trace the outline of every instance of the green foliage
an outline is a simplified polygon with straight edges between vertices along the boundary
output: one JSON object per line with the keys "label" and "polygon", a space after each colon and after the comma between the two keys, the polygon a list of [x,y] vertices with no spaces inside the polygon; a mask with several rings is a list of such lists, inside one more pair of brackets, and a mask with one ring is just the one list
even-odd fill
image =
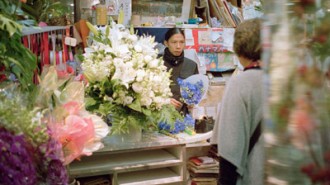
{"label": "green foliage", "polygon": [[10,18],[7,18],[5,15],[1,14],[0,14],[0,29],[3,30],[4,30],[8,32],[10,37],[14,35],[17,31],[21,32],[22,30],[22,26],[15,21]]}
{"label": "green foliage", "polygon": [[40,124],[37,117],[36,111],[31,111],[31,105],[27,103],[29,99],[30,94],[29,96],[28,92],[23,93],[18,90],[12,83],[6,87],[0,87],[1,91],[0,96],[0,127],[3,127],[12,132],[16,134],[25,134],[30,141],[33,145],[37,146],[42,143],[48,139],[48,135],[46,131],[46,128],[44,124]]}
{"label": "green foliage", "polygon": [[109,114],[111,119],[112,128],[111,130],[112,134],[123,133],[127,132],[130,127],[142,128],[144,130],[157,130],[157,124],[160,122],[165,122],[173,126],[175,122],[178,118],[183,120],[182,116],[172,105],[168,105],[164,106],[162,110],[156,111],[151,111],[148,109],[141,107],[140,106],[141,112],[132,109],[128,109],[124,107],[116,105],[110,105],[105,109],[106,104],[101,105],[101,110],[105,110],[103,113]]}
{"label": "green foliage", "polygon": [[283,132],[287,127],[288,121],[289,123],[289,118],[291,111],[294,106],[294,98],[293,94],[294,90],[295,73],[291,72],[288,82],[290,82],[286,84],[284,90],[285,94],[284,92],[281,97],[281,101],[276,104],[271,105],[271,115],[273,119],[276,124],[276,128],[275,129],[280,132]]}
{"label": "green foliage", "polygon": [[326,15],[318,20],[315,24],[315,33],[316,33],[313,38],[311,43],[310,44],[312,50],[315,56],[318,56],[322,62],[330,55],[330,25],[328,24],[330,21],[330,13],[326,13]]}
{"label": "green foliage", "polygon": [[61,17],[64,15],[68,14],[70,9],[62,3],[58,1],[52,0],[28,0],[26,4],[22,4],[22,9],[34,18],[37,22],[41,22],[42,21],[47,23],[53,18]]}
{"label": "green foliage", "polygon": [[108,119],[108,123],[112,124],[111,134],[124,133],[128,132],[130,127],[134,127],[141,128],[145,130],[156,130],[158,122],[165,122],[173,126],[175,122],[178,118],[179,119],[183,120],[183,116],[177,111],[173,105],[166,105],[162,107],[162,109],[154,111],[142,106],[137,98],[134,102],[127,107],[116,103],[110,98],[106,102],[100,97],[104,97],[107,92],[106,87],[119,88],[114,85],[109,85],[109,81],[101,83],[101,87],[96,89],[92,83],[87,87],[86,92],[90,92],[85,99],[86,110],[93,112],[101,116],[105,119]]}
{"label": "green foliage", "polygon": [[13,73],[20,83],[23,89],[28,90],[32,90],[34,86],[32,82],[33,78],[34,72],[37,66],[36,62],[36,58],[33,54],[29,49],[25,48],[21,42],[21,36],[22,25],[15,20],[15,12],[16,10],[15,5],[10,3],[11,2],[0,1],[1,8],[0,19],[0,41],[1,39],[0,48],[0,66],[4,66],[6,70],[3,73],[8,77],[10,73]]}

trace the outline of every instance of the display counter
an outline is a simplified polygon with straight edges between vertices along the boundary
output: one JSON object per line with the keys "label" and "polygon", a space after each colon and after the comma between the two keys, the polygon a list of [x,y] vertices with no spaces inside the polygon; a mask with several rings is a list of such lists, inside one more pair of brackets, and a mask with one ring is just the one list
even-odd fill
{"label": "display counter", "polygon": [[118,142],[118,140],[111,136],[105,138],[104,143],[105,147],[89,156],[82,157],[80,161],[77,160],[70,164],[69,169],[70,176],[74,178],[95,176],[102,175],[109,175],[111,178],[112,184],[129,185],[136,185],[141,184],[145,185],[152,184],[185,184],[187,179],[186,164],[187,159],[186,152],[186,148],[201,142],[205,145],[207,139],[209,139],[212,135],[212,131],[207,133],[197,134],[191,136],[185,133],[178,134],[173,137],[158,133],[144,133],[141,141],[126,141]]}

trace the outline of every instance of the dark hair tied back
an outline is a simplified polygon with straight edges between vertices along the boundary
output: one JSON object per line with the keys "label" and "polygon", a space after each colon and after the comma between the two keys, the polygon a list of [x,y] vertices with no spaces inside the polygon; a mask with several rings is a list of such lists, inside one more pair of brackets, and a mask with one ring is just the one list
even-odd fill
{"label": "dark hair tied back", "polygon": [[184,31],[182,29],[178,28],[171,28],[166,32],[165,37],[165,41],[168,41],[173,35],[178,34],[183,34],[181,35],[185,36],[184,33]]}

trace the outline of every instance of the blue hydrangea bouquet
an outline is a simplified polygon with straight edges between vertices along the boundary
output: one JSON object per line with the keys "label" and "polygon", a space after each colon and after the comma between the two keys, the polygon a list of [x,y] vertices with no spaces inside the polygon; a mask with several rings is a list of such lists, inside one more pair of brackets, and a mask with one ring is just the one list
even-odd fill
{"label": "blue hydrangea bouquet", "polygon": [[[197,75],[193,75],[186,79],[178,79],[178,84],[180,85],[180,89],[182,98],[182,101],[188,105],[188,106],[192,106],[198,105],[205,96],[208,88],[208,80],[207,76],[200,74],[195,74]],[[172,134],[177,134],[181,132],[185,132],[193,136],[194,132],[195,120],[193,116],[189,114],[185,115],[185,116],[183,120],[177,120],[172,128],[169,124],[168,124],[164,122],[159,123],[158,127],[161,131],[166,132]]]}
{"label": "blue hydrangea bouquet", "polygon": [[206,90],[208,86],[208,80],[206,76],[205,75],[197,74],[185,79],[178,78],[178,80],[177,80],[180,87],[181,94],[183,102],[184,102],[188,105],[198,105],[203,98],[205,94]]}

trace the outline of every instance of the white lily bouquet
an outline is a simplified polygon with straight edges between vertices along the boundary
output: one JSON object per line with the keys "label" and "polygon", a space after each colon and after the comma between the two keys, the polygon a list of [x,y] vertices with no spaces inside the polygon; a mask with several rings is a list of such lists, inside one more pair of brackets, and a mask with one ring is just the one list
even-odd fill
{"label": "white lily bouquet", "polygon": [[148,36],[137,36],[132,30],[126,29],[123,25],[114,23],[102,28],[96,28],[88,22],[89,29],[94,33],[92,45],[85,49],[82,65],[83,73],[88,81],[86,89],[86,109],[99,114],[104,118],[108,118],[111,125],[111,133],[123,133],[128,132],[129,127],[139,127],[143,129],[153,129],[157,130],[157,124],[162,121],[172,124],[178,119],[182,119],[182,117],[169,102],[172,95],[170,88],[170,74],[165,67],[161,58],[157,58],[158,54],[158,50],[154,49],[155,44],[154,37]]}

